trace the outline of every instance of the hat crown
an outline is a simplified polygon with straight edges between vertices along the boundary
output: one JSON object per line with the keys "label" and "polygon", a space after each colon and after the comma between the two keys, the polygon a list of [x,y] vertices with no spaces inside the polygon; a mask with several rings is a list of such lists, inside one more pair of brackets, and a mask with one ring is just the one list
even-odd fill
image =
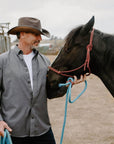
{"label": "hat crown", "polygon": [[41,23],[39,19],[34,18],[30,17],[21,17],[18,21],[18,26],[15,27],[9,30],[8,33],[9,34],[17,35],[17,33],[22,32],[27,32],[32,33],[41,34],[45,36],[50,37],[50,33],[45,29],[44,30],[41,26]]}
{"label": "hat crown", "polygon": [[29,17],[23,17],[21,18],[20,18],[18,22],[18,26],[27,26],[37,28],[37,29],[42,30],[41,25],[41,24],[40,20],[35,18]]}

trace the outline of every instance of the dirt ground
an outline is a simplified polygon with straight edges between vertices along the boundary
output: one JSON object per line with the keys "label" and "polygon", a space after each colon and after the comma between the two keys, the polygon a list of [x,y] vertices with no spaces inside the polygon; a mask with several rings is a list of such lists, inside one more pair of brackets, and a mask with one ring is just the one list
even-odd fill
{"label": "dirt ground", "polygon": [[[63,143],[64,144],[114,144],[114,99],[108,91],[104,85],[99,78],[93,75],[89,75],[91,76],[87,77],[88,86],[86,91],[76,102],[72,104],[68,104],[67,118],[64,136]],[[48,107],[50,119],[57,144],[59,144],[60,140],[63,123],[64,118],[65,100],[66,97],[64,96],[65,97],[49,100],[48,101]],[[83,83],[73,86],[72,91],[72,99],[74,98],[80,93],[84,86],[84,83]],[[47,56],[52,62],[56,56]]]}

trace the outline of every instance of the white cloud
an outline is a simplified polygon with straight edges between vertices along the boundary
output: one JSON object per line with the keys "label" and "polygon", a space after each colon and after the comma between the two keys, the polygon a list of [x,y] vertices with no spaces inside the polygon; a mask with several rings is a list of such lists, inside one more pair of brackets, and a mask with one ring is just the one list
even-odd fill
{"label": "white cloud", "polygon": [[102,31],[109,33],[114,33],[113,31],[114,21],[114,1],[112,0],[84,0],[35,0],[3,0],[5,1],[1,1],[1,6],[0,11],[1,15],[0,16],[0,22],[9,22],[11,23],[10,27],[16,26],[18,21],[18,18],[24,16],[29,16],[36,17],[40,19],[42,24],[42,27],[48,29],[52,34],[57,36],[60,37],[64,37],[70,30],[78,25],[86,23],[94,14],[95,16],[95,27]]}

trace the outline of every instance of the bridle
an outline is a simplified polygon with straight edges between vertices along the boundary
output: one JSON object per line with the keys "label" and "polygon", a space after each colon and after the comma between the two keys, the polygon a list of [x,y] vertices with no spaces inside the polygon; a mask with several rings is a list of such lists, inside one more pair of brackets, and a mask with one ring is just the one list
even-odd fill
{"label": "bridle", "polygon": [[73,76],[66,74],[68,73],[76,71],[82,68],[83,66],[84,68],[84,72],[86,70],[86,66],[88,68],[89,72],[88,76],[91,72],[91,70],[89,65],[90,61],[90,52],[92,49],[93,45],[92,44],[94,32],[94,29],[92,29],[90,37],[90,42],[89,43],[86,47],[87,50],[86,57],[84,64],[83,64],[79,67],[71,70],[65,71],[57,71],[59,70],[52,68],[54,67],[49,66],[48,68],[58,74],[64,76],[69,77],[73,77]]}

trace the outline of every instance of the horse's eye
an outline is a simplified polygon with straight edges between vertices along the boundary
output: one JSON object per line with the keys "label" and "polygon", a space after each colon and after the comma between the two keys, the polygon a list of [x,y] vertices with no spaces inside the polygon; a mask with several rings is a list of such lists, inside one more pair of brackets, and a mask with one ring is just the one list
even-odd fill
{"label": "horse's eye", "polygon": [[75,46],[78,47],[83,47],[83,44],[81,43],[75,43]]}
{"label": "horse's eye", "polygon": [[75,43],[75,46],[80,46],[82,44],[78,43]]}
{"label": "horse's eye", "polygon": [[72,48],[71,47],[67,47],[66,49],[65,47],[65,52],[69,53],[70,52]]}

